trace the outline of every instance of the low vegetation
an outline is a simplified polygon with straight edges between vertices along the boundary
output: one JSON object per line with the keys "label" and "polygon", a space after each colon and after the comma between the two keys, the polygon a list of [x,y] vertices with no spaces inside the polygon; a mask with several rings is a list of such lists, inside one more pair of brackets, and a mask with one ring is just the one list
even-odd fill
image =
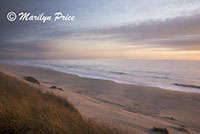
{"label": "low vegetation", "polygon": [[154,133],[155,132],[162,134],[169,134],[168,130],[165,128],[152,127],[154,128],[152,129]]}
{"label": "low vegetation", "polygon": [[61,88],[59,88],[55,86],[51,86],[50,89],[56,89],[61,91],[65,91]]}
{"label": "low vegetation", "polygon": [[0,72],[0,134],[117,134],[121,133],[118,129],[97,123],[94,121],[83,117],[77,110],[74,106],[65,99],[60,98],[52,94],[48,93],[43,93],[39,90],[32,86],[22,81],[17,78],[6,75]]}
{"label": "low vegetation", "polygon": [[40,82],[36,79],[34,77],[28,76],[24,76],[23,79],[32,83],[39,84],[40,86]]}

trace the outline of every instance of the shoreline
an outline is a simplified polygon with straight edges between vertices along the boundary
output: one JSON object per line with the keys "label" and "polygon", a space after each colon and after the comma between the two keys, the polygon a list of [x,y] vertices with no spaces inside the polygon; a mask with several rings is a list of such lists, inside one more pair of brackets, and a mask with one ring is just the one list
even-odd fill
{"label": "shoreline", "polygon": [[[196,93],[200,94],[200,86],[196,85],[189,84],[175,83],[171,84],[171,86],[166,86],[158,84],[154,85],[148,84],[150,85],[146,84],[132,83],[130,82],[122,81],[109,78],[108,78],[101,76],[88,75],[80,74],[77,72],[64,71],[57,69],[53,68],[50,66],[44,66],[30,65],[18,64],[8,63],[4,62],[7,64],[19,66],[36,67],[43,69],[46,69],[59,72],[61,73],[70,74],[68,75],[73,75],[77,76],[81,78],[86,78],[100,80],[105,80],[110,81],[121,84],[126,84],[131,85],[151,87],[156,88],[160,88],[162,90],[174,91],[187,93]],[[2,64],[1,61],[0,64]]]}
{"label": "shoreline", "polygon": [[[74,104],[77,109],[84,115],[93,119],[101,120],[107,122],[112,122],[118,125],[120,125],[129,129],[133,129],[135,132],[143,134],[148,134],[152,132],[148,131],[154,127],[158,127],[167,128],[170,133],[179,134],[186,133],[179,130],[187,129],[191,134],[198,134],[200,131],[200,113],[199,115],[200,107],[200,95],[196,93],[191,93],[167,90],[165,90],[158,88],[138,85],[117,83],[112,81],[107,80],[103,80],[81,77],[71,74],[64,73],[52,70],[37,67],[33,67],[13,65],[0,64],[0,70],[4,70],[18,77],[22,78],[22,76],[32,76],[41,82],[41,86],[46,90],[50,90],[56,93],[60,96],[66,97],[70,101]],[[50,89],[51,86],[56,86],[57,88],[61,88],[65,91],[61,91]]]}

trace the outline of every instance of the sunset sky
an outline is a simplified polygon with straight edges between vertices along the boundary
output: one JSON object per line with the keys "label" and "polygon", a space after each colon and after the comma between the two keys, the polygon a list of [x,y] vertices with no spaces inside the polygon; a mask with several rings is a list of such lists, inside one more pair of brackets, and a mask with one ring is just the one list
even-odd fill
{"label": "sunset sky", "polygon": [[[15,58],[20,59],[55,59],[60,58],[64,59],[79,58],[121,58],[144,59],[172,59],[195,60],[200,60],[200,0],[116,0],[38,0],[23,0],[19,1],[7,0],[0,0],[0,59],[11,59]],[[30,12],[33,16],[42,13],[53,16],[55,12],[59,12],[76,16],[74,21],[69,22],[65,21],[48,22],[44,23],[37,21],[32,21],[24,22],[17,20],[13,22],[9,22],[6,17],[8,12],[13,11],[17,14],[21,12]]]}

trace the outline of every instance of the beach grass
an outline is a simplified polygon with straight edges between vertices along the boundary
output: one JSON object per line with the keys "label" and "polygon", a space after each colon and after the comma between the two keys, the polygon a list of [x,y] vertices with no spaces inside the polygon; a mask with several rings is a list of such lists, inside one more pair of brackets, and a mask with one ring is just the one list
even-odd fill
{"label": "beach grass", "polygon": [[123,132],[113,126],[102,123],[100,123],[82,116],[79,112],[68,100],[58,97],[51,93],[44,93],[39,89],[23,81],[18,78],[4,74],[4,73],[0,72],[0,134],[119,134]]}

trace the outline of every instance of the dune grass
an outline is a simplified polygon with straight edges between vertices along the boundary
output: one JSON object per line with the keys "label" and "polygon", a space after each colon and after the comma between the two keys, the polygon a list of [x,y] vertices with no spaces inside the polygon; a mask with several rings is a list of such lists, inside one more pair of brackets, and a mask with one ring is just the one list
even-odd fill
{"label": "dune grass", "polygon": [[110,126],[100,124],[92,120],[84,118],[73,105],[66,100],[49,93],[43,93],[38,89],[22,81],[17,78],[9,76],[0,72],[0,134],[117,134],[122,133],[117,129],[113,127],[108,127]]}

